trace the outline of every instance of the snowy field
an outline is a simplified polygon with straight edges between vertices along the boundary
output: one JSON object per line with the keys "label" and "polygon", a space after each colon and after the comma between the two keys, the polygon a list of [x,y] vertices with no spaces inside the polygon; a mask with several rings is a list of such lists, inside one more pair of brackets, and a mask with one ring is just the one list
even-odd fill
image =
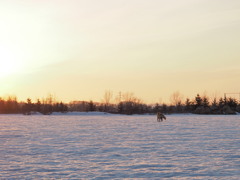
{"label": "snowy field", "polygon": [[156,121],[156,116],[150,115],[135,115],[131,116],[117,115],[113,115],[98,113],[81,113],[79,114],[62,115],[58,114],[49,116],[37,115],[30,116],[16,115],[0,115],[0,179],[111,179],[135,179],[139,178],[146,179],[215,179],[240,179],[240,115],[225,116],[210,115],[212,116],[186,115],[167,115],[167,121],[159,122]]}

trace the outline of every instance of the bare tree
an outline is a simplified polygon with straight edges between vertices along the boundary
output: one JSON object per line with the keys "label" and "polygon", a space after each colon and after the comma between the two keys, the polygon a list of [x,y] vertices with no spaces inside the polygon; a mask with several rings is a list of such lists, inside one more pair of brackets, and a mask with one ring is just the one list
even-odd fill
{"label": "bare tree", "polygon": [[123,100],[124,101],[134,101],[135,97],[134,98],[134,93],[130,92],[126,92],[125,94],[124,92],[122,96]]}
{"label": "bare tree", "polygon": [[113,96],[113,95],[112,91],[108,90],[105,91],[105,92],[102,100],[104,105],[104,111],[108,111],[110,103],[111,103]]}
{"label": "bare tree", "polygon": [[57,102],[56,97],[56,96],[50,93],[49,93],[46,98],[42,98],[42,104],[47,104],[52,105],[56,103]]}
{"label": "bare tree", "polygon": [[47,103],[52,105],[52,104],[56,103],[56,96],[50,93],[49,93],[46,99]]}
{"label": "bare tree", "polygon": [[112,91],[108,90],[106,90],[103,97],[103,103],[107,105],[109,105],[112,99],[113,95]]}
{"label": "bare tree", "polygon": [[115,103],[118,104],[122,101],[122,93],[121,90],[115,98]]}
{"label": "bare tree", "polygon": [[174,92],[170,97],[170,100],[171,104],[177,106],[177,105],[181,105],[183,101],[184,96],[178,91]]}

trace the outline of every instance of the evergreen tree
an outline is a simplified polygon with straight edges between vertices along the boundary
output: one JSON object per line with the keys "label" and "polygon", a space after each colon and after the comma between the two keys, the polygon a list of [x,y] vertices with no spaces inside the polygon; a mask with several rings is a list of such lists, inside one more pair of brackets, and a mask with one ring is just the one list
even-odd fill
{"label": "evergreen tree", "polygon": [[193,110],[193,104],[188,97],[185,102],[185,112],[192,112]]}
{"label": "evergreen tree", "polygon": [[96,111],[96,107],[93,102],[94,101],[90,101],[88,104],[88,111]]}
{"label": "evergreen tree", "polygon": [[218,104],[219,108],[222,108],[225,104],[225,102],[223,98],[220,98]]}
{"label": "evergreen tree", "polygon": [[209,107],[209,101],[207,97],[204,97],[202,101],[202,105],[205,107]]}
{"label": "evergreen tree", "polygon": [[197,96],[195,98],[196,105],[195,103],[196,107],[196,108],[202,106],[202,101],[203,101],[199,94],[197,94]]}

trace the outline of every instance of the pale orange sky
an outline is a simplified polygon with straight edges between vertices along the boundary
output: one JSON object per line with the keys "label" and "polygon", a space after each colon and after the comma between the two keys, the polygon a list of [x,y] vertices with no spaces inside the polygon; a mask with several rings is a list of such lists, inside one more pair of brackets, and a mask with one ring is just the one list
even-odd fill
{"label": "pale orange sky", "polygon": [[119,91],[126,92],[132,92],[138,97],[149,103],[161,101],[167,102],[173,92],[178,91],[186,97],[192,98],[197,94],[207,92],[211,97],[214,93],[222,97],[224,92],[240,92],[240,0],[234,0],[143,0],[91,0],[87,1],[77,0],[43,0],[39,1],[25,0],[1,0],[0,7],[0,96],[15,95],[22,101],[29,97],[33,99],[44,97],[49,93],[55,94],[59,99],[67,102],[73,100],[88,100],[101,101],[105,90],[110,90],[116,95]]}

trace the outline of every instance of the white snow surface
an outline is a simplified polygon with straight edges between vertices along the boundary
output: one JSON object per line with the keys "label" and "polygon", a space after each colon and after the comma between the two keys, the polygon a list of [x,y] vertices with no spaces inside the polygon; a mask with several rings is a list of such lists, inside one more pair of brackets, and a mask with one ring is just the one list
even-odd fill
{"label": "white snow surface", "polygon": [[95,111],[93,112],[70,112],[64,113],[58,112],[54,112],[50,115],[75,115],[90,116],[95,116],[110,115],[115,115],[113,114],[112,114],[104,112],[99,112]]}
{"label": "white snow surface", "polygon": [[219,115],[167,115],[167,120],[159,123],[154,115],[135,115],[129,116],[93,113],[88,114],[80,113],[70,115],[58,114],[47,116],[0,115],[0,179],[118,179],[181,179],[240,179],[240,115],[225,116]]}

